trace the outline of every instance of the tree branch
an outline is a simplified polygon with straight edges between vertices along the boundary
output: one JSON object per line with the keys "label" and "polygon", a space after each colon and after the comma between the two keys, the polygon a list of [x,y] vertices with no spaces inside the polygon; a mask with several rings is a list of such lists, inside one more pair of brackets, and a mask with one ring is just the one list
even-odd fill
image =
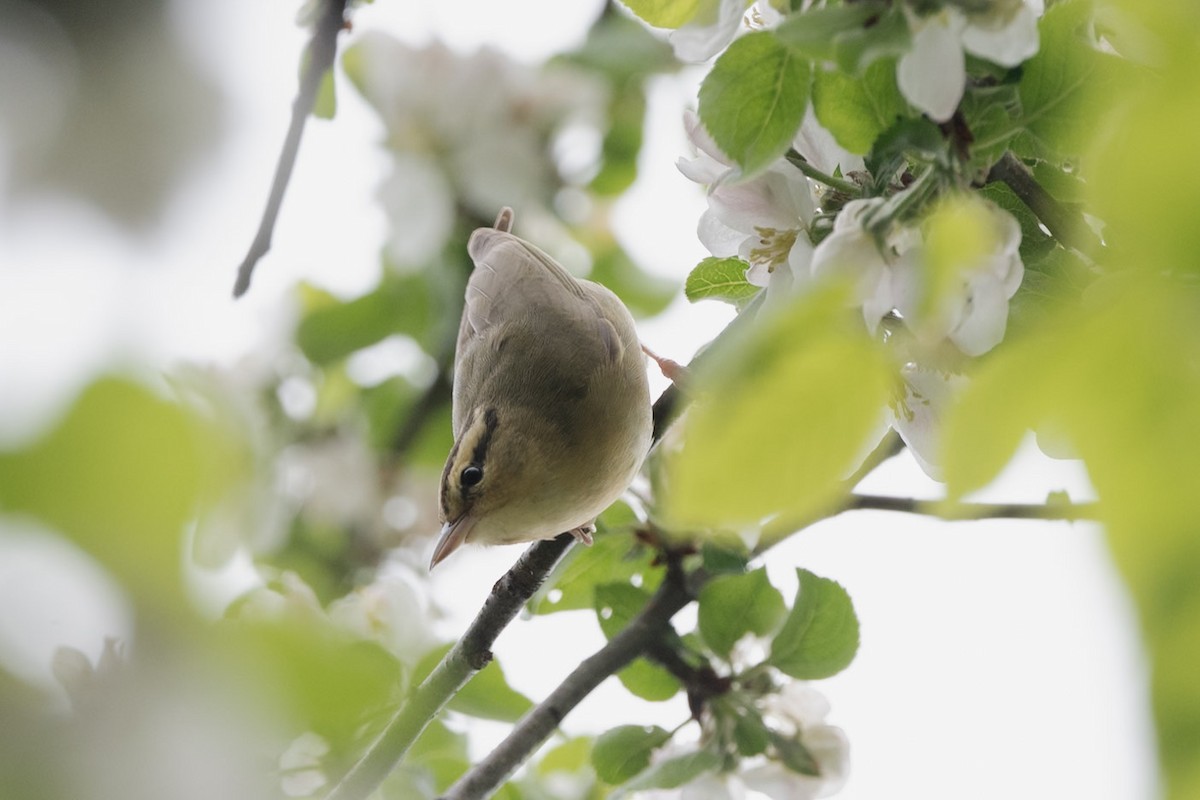
{"label": "tree branch", "polygon": [[464,634],[437,666],[413,692],[376,740],[327,796],[326,800],[362,800],[374,791],[402,758],[430,721],[473,675],[489,663],[492,657],[490,649],[496,638],[540,586],[574,541],[570,534],[565,533],[554,539],[535,542],[522,555],[517,562],[495,585],[484,605]]}
{"label": "tree branch", "polygon": [[851,494],[843,510],[881,510],[924,515],[951,521],[967,521],[987,519],[1026,519],[1054,521],[1098,520],[1100,505],[1095,502],[1080,503],[1062,502],[1053,502],[1042,504],[997,504],[954,502],[865,494]]}
{"label": "tree branch", "polygon": [[274,228],[296,159],[305,124],[312,110],[324,76],[332,68],[336,54],[338,33],[345,27],[345,14],[348,0],[325,0],[306,51],[306,62],[299,89],[293,105],[291,121],[279,157],[274,177],[259,228],[246,256],[239,266],[233,293],[234,297],[240,297],[248,290],[256,264],[269,251]]}
{"label": "tree branch", "polygon": [[1007,151],[991,168],[987,177],[987,182],[1001,182],[1007,185],[1049,231],[1051,235],[1066,247],[1085,253],[1091,252],[1097,243],[1089,239],[1085,232],[1089,230],[1082,216],[1060,203],[1039,184],[1025,165],[1011,151]]}
{"label": "tree branch", "polygon": [[521,719],[500,745],[470,769],[442,796],[441,800],[480,800],[491,795],[553,732],[568,713],[603,681],[642,654],[656,641],[668,633],[670,619],[694,598],[677,559],[669,562],[667,574],[656,593],[638,615],[603,647],[585,660],[542,702]]}

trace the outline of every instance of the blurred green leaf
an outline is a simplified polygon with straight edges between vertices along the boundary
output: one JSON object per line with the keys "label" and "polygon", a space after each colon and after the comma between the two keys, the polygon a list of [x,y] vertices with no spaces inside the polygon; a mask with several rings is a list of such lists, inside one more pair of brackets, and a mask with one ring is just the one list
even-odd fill
{"label": "blurred green leaf", "polygon": [[623,14],[613,11],[601,14],[589,30],[586,38],[581,47],[563,56],[567,61],[607,74],[615,83],[634,77],[643,77],[653,73],[676,70],[679,66],[670,45],[646,30],[645,26]]}
{"label": "blurred green leaf", "polygon": [[1172,799],[1189,797],[1200,753],[1200,691],[1191,666],[1200,662],[1200,551],[1197,545],[1196,520],[1200,518],[1200,495],[1194,488],[1200,465],[1200,303],[1194,285],[1150,279],[1145,271],[1130,271],[1094,284],[1083,307],[1062,311],[1039,332],[998,353],[979,370],[946,423],[944,459],[950,497],[956,498],[989,482],[1006,464],[1029,428],[1050,432],[1069,443],[1083,459],[1098,496],[1111,550],[1136,603],[1151,664],[1151,683],[1162,765]]}
{"label": "blurred green leaf", "polygon": [[[611,583],[596,586],[594,592],[594,605],[599,624],[606,637],[610,639],[624,629],[645,606],[650,597],[649,592],[626,583]],[[663,701],[672,698],[680,687],[678,681],[663,668],[644,659],[638,659],[618,673],[618,678],[632,694],[650,701]]]}
{"label": "blurred green leaf", "polygon": [[630,79],[614,87],[608,106],[609,124],[602,141],[600,168],[589,184],[591,191],[600,196],[616,196],[628,189],[637,178],[638,158],[642,147],[646,105],[645,95],[640,79]]}
{"label": "blurred green leaf", "polygon": [[297,343],[307,358],[319,365],[329,364],[397,333],[412,336],[421,344],[428,345],[428,334],[433,321],[435,297],[425,273],[388,273],[374,290],[351,300],[341,301],[326,293],[320,294],[309,288],[306,301],[307,311],[301,319],[296,334]]}
{"label": "blurred green leaf", "polygon": [[699,117],[721,150],[740,166],[747,175],[758,172],[783,155],[790,145],[804,116],[810,96],[811,65],[768,31],[756,31],[737,38],[717,60],[699,89]]}
{"label": "blurred green leaf", "polygon": [[537,763],[536,769],[539,774],[546,775],[556,772],[577,773],[585,766],[589,764],[594,740],[591,736],[579,736],[567,740],[550,749]]}
{"label": "blurred green leaf", "polygon": [[685,286],[685,295],[689,301],[694,302],[703,299],[717,299],[739,306],[759,292],[761,288],[746,281],[746,271],[750,264],[736,257],[723,258],[707,257],[700,262],[688,276]]}
{"label": "blurred green leaf", "polygon": [[844,488],[842,484],[876,431],[891,389],[892,369],[883,353],[863,332],[860,319],[846,313],[845,293],[837,287],[813,291],[789,307],[756,321],[758,325],[712,354],[695,374],[694,386],[699,398],[684,421],[683,446],[665,455],[665,517],[672,527],[709,529],[734,528],[780,513],[804,517],[831,503]]}
{"label": "blurred green leaf", "polygon": [[403,666],[380,645],[351,638],[321,619],[300,621],[293,619],[269,622],[238,620],[225,621],[212,632],[213,642],[211,649],[234,674],[250,675],[292,714],[297,731],[312,730],[327,739],[335,749],[343,749],[356,739],[365,722],[381,722],[398,703],[405,684]]}
{"label": "blurred green leaf", "polygon": [[[515,722],[533,707],[533,702],[509,686],[499,662],[493,658],[483,669],[476,673],[448,703],[450,709],[473,717],[504,722]],[[436,666],[453,645],[447,644],[433,649],[422,657],[415,668],[412,680],[414,684],[421,682]]]}
{"label": "blurred green leaf", "polygon": [[816,7],[803,13],[789,15],[774,31],[780,40],[806,58],[816,61],[830,61],[835,58],[836,42],[842,37],[854,37],[871,17],[879,11],[864,3],[860,4]]}
{"label": "blurred green leaf", "polygon": [[698,750],[693,752],[660,761],[621,786],[613,795],[614,800],[625,797],[631,792],[652,789],[667,789],[680,787],[707,773],[717,771],[723,763],[721,756],[710,750]]}
{"label": "blurred green leaf", "polygon": [[709,539],[701,543],[701,553],[703,566],[706,571],[712,575],[719,575],[727,573],[741,574],[746,571],[750,555],[748,548],[740,540],[724,541]]}
{"label": "blurred green leaf", "polygon": [[[556,572],[530,602],[530,607],[535,614],[546,614],[562,611],[594,608],[594,591],[597,586],[610,583],[635,581],[642,590],[653,591],[661,580],[662,568],[652,568],[653,551],[636,544],[626,531],[604,532],[604,517],[610,513],[606,511],[597,523],[601,533],[591,548],[573,548]],[[626,505],[620,504],[622,508],[632,516]]]}
{"label": "blurred green leaf", "polygon": [[621,0],[633,13],[652,26],[666,28],[676,28],[690,21],[703,6],[706,0]]}
{"label": "blurred green leaf", "polygon": [[786,674],[798,679],[809,680],[829,677],[845,669],[853,660],[859,645],[859,625],[850,597],[838,583],[818,576],[804,569],[798,569],[799,585],[797,596],[790,613],[772,643],[769,662]]}
{"label": "blurred green leaf", "polygon": [[7,512],[32,514],[66,535],[91,554],[141,600],[159,608],[182,599],[180,567],[183,524],[192,516],[201,497],[217,497],[231,474],[226,472],[237,451],[216,426],[207,425],[186,407],[159,396],[129,380],[105,376],[84,389],[63,418],[43,436],[22,449],[0,453],[0,507]]}
{"label": "blurred green leaf", "polygon": [[677,283],[648,273],[634,262],[614,239],[603,242],[585,242],[593,253],[593,263],[589,278],[602,284],[617,294],[635,316],[641,317],[652,316],[662,311],[676,295]]}
{"label": "blurred green leaf", "polygon": [[771,740],[770,733],[761,716],[752,709],[743,709],[735,715],[733,735],[739,753],[746,757],[752,757],[765,752]]}
{"label": "blurred green leaf", "polygon": [[592,750],[592,764],[598,777],[609,784],[619,784],[633,777],[648,767],[652,752],[671,738],[671,733],[657,726],[623,725],[607,731],[598,737]]}
{"label": "blurred green leaf", "polygon": [[735,643],[748,633],[763,636],[772,633],[787,611],[782,595],[770,583],[764,567],[741,575],[728,575],[715,577],[704,585],[698,599],[698,625],[700,633],[707,645],[718,655],[727,659]]}
{"label": "blurred green leaf", "polygon": [[778,760],[791,770],[799,774],[816,777],[820,775],[820,769],[816,760],[800,739],[798,735],[794,737],[788,737],[776,731],[768,731],[768,735]]}
{"label": "blurred green leaf", "polygon": [[442,793],[449,787],[471,767],[467,736],[451,730],[435,717],[429,724],[413,744],[404,762],[404,766],[426,772],[431,776],[435,792]]}
{"label": "blurred green leaf", "polygon": [[312,114],[319,119],[331,120],[335,117],[337,108],[336,83],[334,79],[333,69],[326,71],[322,77],[315,99]]}
{"label": "blurred green leaf", "polygon": [[908,113],[908,105],[899,91],[895,78],[896,59],[889,58],[877,60],[859,77],[836,70],[818,69],[814,75],[813,92],[813,107],[817,118],[842,147],[853,153],[862,154],[869,152],[877,137]]}

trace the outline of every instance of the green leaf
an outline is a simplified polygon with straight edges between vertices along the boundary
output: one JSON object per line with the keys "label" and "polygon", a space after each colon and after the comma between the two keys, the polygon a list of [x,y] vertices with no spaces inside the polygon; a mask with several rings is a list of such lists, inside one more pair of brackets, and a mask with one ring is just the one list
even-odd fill
{"label": "green leaf", "polygon": [[780,308],[710,354],[695,373],[694,388],[701,398],[683,422],[682,446],[663,455],[664,518],[673,528],[732,529],[781,513],[801,518],[827,507],[844,489],[843,482],[874,435],[891,389],[892,369],[878,345],[864,334],[860,317],[849,314],[842,286],[810,292],[790,307]]}
{"label": "green leaf", "polygon": [[[1098,496],[1107,543],[1137,605],[1149,661],[1153,704],[1163,772],[1175,787],[1187,787],[1200,757],[1200,690],[1192,669],[1200,660],[1200,550],[1197,546],[1196,520],[1200,518],[1200,494],[1195,489],[1200,463],[1200,299],[1187,283],[1163,281],[1131,267],[1092,286],[1087,305],[1059,313],[1036,333],[991,357],[975,375],[943,428],[948,495],[956,498],[989,482],[1008,461],[1029,428],[1051,432],[1080,454]],[[1167,795],[1183,798],[1194,794],[1173,788]],[[1141,262],[1141,252],[1126,256]]]}
{"label": "green leaf", "polygon": [[677,290],[677,284],[673,281],[650,274],[637,265],[617,242],[611,239],[601,242],[590,242],[581,237],[593,254],[593,264],[588,278],[602,284],[618,295],[635,316],[642,317],[658,314],[671,302]]}
{"label": "green leaf", "polygon": [[373,291],[348,301],[342,301],[325,294],[321,300],[313,301],[318,296],[309,290],[309,309],[300,321],[296,335],[297,343],[307,358],[319,365],[329,364],[397,333],[410,335],[424,343],[433,320],[432,314],[435,300],[431,286],[423,273],[408,274],[389,274]]}
{"label": "green leaf", "polygon": [[812,69],[808,62],[784,45],[770,31],[751,32],[735,40],[718,59],[699,89],[699,117],[719,147],[749,175],[766,167],[785,153],[800,126],[809,100]]}
{"label": "green leaf", "polygon": [[589,736],[582,736],[572,738],[550,749],[538,762],[536,768],[538,774],[543,776],[556,772],[577,773],[589,763],[593,747],[594,739]]}
{"label": "green leaf", "polygon": [[592,764],[598,777],[607,783],[615,785],[630,779],[648,767],[653,750],[661,746],[671,738],[671,733],[657,726],[624,725],[608,731],[598,737],[592,750]]}
{"label": "green leaf", "polygon": [[[481,670],[475,674],[449,702],[448,708],[478,718],[506,722],[515,722],[534,706],[530,700],[509,686],[499,662],[493,659]],[[422,657],[414,671],[413,684],[419,683],[433,670],[453,645],[448,644],[436,648]]]}
{"label": "green leaf", "polygon": [[712,6],[711,0],[621,0],[634,14],[650,25],[663,28],[677,28],[692,20],[703,6]]}
{"label": "green leaf", "polygon": [[1108,105],[1119,73],[1116,58],[1097,51],[1088,33],[1092,15],[1092,4],[1086,0],[1073,0],[1052,5],[1039,22],[1040,47],[1037,54],[1024,65],[1018,89],[1022,107],[1021,121],[1028,132],[1051,154],[1061,158],[1074,156],[1095,133],[1100,114]]}
{"label": "green leaf", "polygon": [[749,551],[741,540],[736,540],[727,542],[710,539],[701,543],[701,554],[704,569],[713,576],[728,573],[740,574],[746,572],[747,566],[750,556]]}
{"label": "green leaf", "polygon": [[653,591],[661,580],[663,569],[651,567],[654,556],[652,551],[636,544],[628,533],[628,529],[605,531],[606,517],[613,521],[610,512],[615,510],[627,512],[632,521],[637,522],[626,504],[622,503],[603,513],[597,523],[600,534],[591,548],[573,548],[563,563],[530,602],[529,606],[535,614],[546,614],[568,610],[591,609],[595,607],[594,591],[597,585],[622,582],[639,587],[643,590]]}
{"label": "green leaf", "polygon": [[768,734],[776,756],[786,767],[796,773],[809,776],[820,776],[819,764],[809,750],[803,744],[798,735],[794,737],[785,736],[775,731],[769,731]]}
{"label": "green leaf", "polygon": [[786,613],[786,607],[782,595],[770,583],[764,567],[745,574],[719,576],[706,583],[699,595],[698,625],[702,638],[716,654],[727,659],[735,643],[748,633],[764,636],[772,632]]}
{"label": "green leaf", "polygon": [[291,620],[273,622],[227,620],[207,633],[206,652],[215,656],[228,673],[255,676],[262,687],[269,687],[269,696],[288,710],[300,730],[312,730],[330,741],[337,748],[347,747],[359,733],[365,721],[381,721],[398,705],[404,684],[402,664],[376,642],[346,640],[344,633],[325,621]]}
{"label": "green leaf", "polygon": [[609,100],[608,114],[609,126],[602,140],[599,170],[588,185],[591,191],[602,196],[617,196],[631,186],[637,177],[638,159],[642,147],[646,105],[645,93],[640,80],[629,80],[615,88]]}
{"label": "green leaf", "polygon": [[436,792],[443,792],[469,768],[471,763],[469,756],[467,736],[448,729],[441,721],[433,719],[413,744],[401,769],[420,770],[429,774]]}
{"label": "green leaf", "polygon": [[702,299],[715,299],[729,302],[738,306],[757,294],[762,289],[746,281],[746,271],[749,266],[746,262],[736,257],[723,258],[707,257],[700,262],[688,276],[685,286],[685,295],[690,302],[696,302]]}
{"label": "green leaf", "polygon": [[850,597],[842,587],[834,581],[820,577],[804,569],[798,569],[799,589],[792,609],[772,644],[769,663],[792,677],[807,680],[830,677],[844,669],[852,662],[859,645],[859,626]]}
{"label": "green leaf", "polygon": [[643,658],[635,661],[617,673],[618,679],[631,694],[649,702],[664,702],[674,697],[682,689],[679,682],[668,670]]}
{"label": "green leaf", "polygon": [[205,423],[185,406],[162,397],[129,380],[105,376],[84,389],[62,419],[41,438],[20,449],[0,453],[0,511],[34,515],[67,536],[94,557],[141,600],[153,603],[156,608],[183,598],[180,568],[184,525],[204,498],[220,495],[230,474],[239,475],[228,459],[237,448],[216,427]]}
{"label": "green leaf", "polygon": [[863,4],[828,6],[815,8],[801,14],[791,14],[774,29],[776,37],[799,54],[811,60],[832,60],[835,55],[835,43],[838,38],[861,30],[864,24],[877,11]]}
{"label": "green leaf", "polygon": [[830,132],[842,147],[853,153],[868,154],[877,137],[908,113],[908,107],[898,88],[895,76],[896,60],[889,58],[876,61],[860,76],[852,76],[837,70],[818,70],[814,76],[813,91],[813,107],[817,118]]}
{"label": "green leaf", "polygon": [[[600,626],[606,637],[610,639],[624,629],[645,606],[650,597],[649,592],[626,583],[611,583],[596,586],[594,592],[595,609]],[[618,673],[618,678],[631,693],[650,701],[664,701],[674,696],[680,688],[678,681],[665,669],[640,658]]]}
{"label": "green leaf", "polygon": [[329,120],[335,118],[337,107],[336,85],[334,79],[333,70],[327,70],[322,77],[314,100],[313,115],[320,119]]}
{"label": "green leaf", "polygon": [[612,796],[614,800],[625,797],[631,792],[652,789],[662,789],[677,788],[691,782],[702,775],[717,771],[723,763],[721,756],[710,750],[699,750],[694,752],[667,759],[655,764],[620,787]]}
{"label": "green leaf", "polygon": [[747,709],[735,715],[733,734],[735,743],[740,754],[745,757],[752,757],[765,752],[771,741],[771,732],[759,714],[751,709]]}

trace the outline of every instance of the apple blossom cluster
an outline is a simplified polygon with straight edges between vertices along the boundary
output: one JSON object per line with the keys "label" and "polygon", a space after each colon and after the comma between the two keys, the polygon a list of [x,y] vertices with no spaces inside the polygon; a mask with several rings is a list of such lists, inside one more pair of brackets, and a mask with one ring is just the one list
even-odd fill
{"label": "apple blossom cluster", "polygon": [[[910,44],[897,63],[897,80],[900,91],[913,106],[940,123],[949,119],[957,108],[966,86],[966,53],[1003,67],[1015,67],[1038,52],[1037,20],[1044,13],[1044,0],[992,0],[988,2],[948,2],[929,14],[926,4],[911,0],[901,6],[910,32]],[[679,60],[696,63],[707,61],[725,49],[741,30],[773,28],[785,18],[771,2],[740,0],[702,0],[693,19],[667,35]]]}
{"label": "apple blossom cluster", "polygon": [[419,49],[379,32],[364,35],[346,55],[346,69],[365,98],[375,107],[386,127],[385,142],[393,157],[392,171],[380,188],[380,199],[389,216],[388,255],[400,265],[424,264],[437,255],[453,232],[459,204],[479,219],[492,219],[496,209],[509,204],[529,215],[545,209],[562,183],[557,163],[547,155],[554,137],[572,123],[595,125],[604,115],[607,88],[600,80],[566,67],[540,69],[521,64],[490,48],[462,56],[437,41]]}
{"label": "apple blossom cluster", "polygon": [[[922,224],[888,220],[888,200],[881,197],[849,200],[837,213],[831,233],[814,244],[813,221],[822,211],[819,187],[784,157],[748,179],[719,149],[694,113],[685,115],[685,128],[697,154],[678,160],[679,170],[689,179],[706,187],[708,206],[698,224],[698,237],[714,257],[737,257],[747,264],[746,281],[765,288],[772,304],[825,280],[847,280],[870,333],[877,333],[884,318],[900,319],[917,344],[906,352],[933,352],[947,343],[966,356],[980,356],[1002,341],[1007,326],[1008,304],[1021,284],[1025,269],[1019,252],[1022,231],[1013,216],[990,201],[972,196],[956,198],[967,209],[977,247],[964,249],[959,262],[933,270]],[[894,399],[891,424],[907,442],[923,469],[934,478],[940,477],[936,459],[938,414],[965,381],[959,374],[917,360],[906,360],[901,369],[903,392]],[[810,113],[792,145],[809,162],[848,173],[861,168],[862,160],[840,150]],[[954,275],[949,285],[933,290],[934,271]]]}

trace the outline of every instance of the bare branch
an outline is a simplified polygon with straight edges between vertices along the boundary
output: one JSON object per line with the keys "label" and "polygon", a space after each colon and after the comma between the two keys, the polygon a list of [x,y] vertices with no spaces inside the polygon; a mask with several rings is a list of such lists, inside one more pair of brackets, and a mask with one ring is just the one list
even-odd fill
{"label": "bare branch", "polygon": [[626,627],[603,647],[584,661],[542,702],[521,719],[500,745],[470,769],[442,796],[441,800],[480,800],[491,795],[553,732],[567,714],[605,679],[631,662],[669,632],[671,617],[694,599],[678,560],[670,562],[667,576],[647,605]]}
{"label": "bare branch", "polygon": [[1098,520],[1100,507],[1099,503],[1050,502],[1042,504],[997,504],[952,502],[880,495],[851,494],[844,510],[881,510],[924,515],[951,521],[966,521],[988,519],[1026,519],[1050,521]]}
{"label": "bare branch", "polygon": [[377,739],[327,796],[326,800],[362,800],[375,791],[408,750],[430,721],[473,675],[489,663],[492,657],[490,648],[498,636],[540,586],[574,541],[570,534],[563,534],[554,539],[536,542],[525,551],[515,565],[499,580],[469,628],[426,679],[416,688]]}
{"label": "bare branch", "polygon": [[326,0],[315,26],[306,53],[306,62],[299,89],[293,105],[291,121],[280,154],[264,212],[256,235],[243,261],[239,266],[233,294],[235,298],[241,296],[248,290],[254,269],[258,262],[270,249],[274,228],[296,159],[305,124],[312,111],[322,80],[332,67],[336,56],[337,36],[344,29],[347,0]]}
{"label": "bare branch", "polygon": [[1081,214],[1061,204],[1038,183],[1025,165],[1011,151],[1007,151],[992,167],[987,178],[988,182],[1001,182],[1008,186],[1062,245],[1086,254],[1094,252],[1099,243],[1087,235],[1089,230]]}

